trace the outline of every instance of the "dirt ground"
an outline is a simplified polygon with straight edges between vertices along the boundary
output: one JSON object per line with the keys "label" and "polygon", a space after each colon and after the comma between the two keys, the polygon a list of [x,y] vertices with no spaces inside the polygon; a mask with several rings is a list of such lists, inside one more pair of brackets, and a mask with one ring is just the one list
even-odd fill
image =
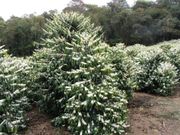
{"label": "dirt ground", "polygon": [[[130,126],[127,132],[127,135],[180,135],[180,91],[175,95],[177,96],[167,97],[163,97],[155,96],[143,93],[134,93],[134,98],[132,102],[130,103],[129,108],[129,118],[128,122]],[[64,130],[55,128],[51,125],[50,119],[45,115],[44,114],[39,112],[37,108],[34,108],[34,109],[26,115],[30,118],[29,119],[28,129],[23,133],[20,135],[70,135],[69,133]]]}
{"label": "dirt ground", "polygon": [[68,132],[62,129],[55,128],[51,125],[51,121],[50,118],[48,118],[45,114],[41,113],[40,112],[37,108],[34,108],[33,110],[27,113],[27,117],[29,118],[28,129],[22,133],[20,134],[23,135],[71,135]]}
{"label": "dirt ground", "polygon": [[160,97],[147,94],[143,93],[136,93],[135,92],[133,101],[130,105],[129,110],[129,124],[130,126],[129,131],[127,135],[180,135],[180,92],[177,92],[176,96],[168,97]]}

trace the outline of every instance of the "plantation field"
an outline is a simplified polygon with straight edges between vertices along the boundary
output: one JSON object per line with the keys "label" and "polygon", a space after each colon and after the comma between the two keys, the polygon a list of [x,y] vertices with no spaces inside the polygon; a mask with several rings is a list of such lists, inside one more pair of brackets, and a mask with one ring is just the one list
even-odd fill
{"label": "plantation field", "polygon": [[180,123],[179,119],[180,115],[180,90],[179,86],[180,78],[180,40],[174,40],[147,47],[143,45],[138,44],[128,47],[121,43],[111,47],[104,42],[102,29],[91,23],[91,20],[78,13],[71,12],[69,13],[62,13],[54,15],[47,23],[44,32],[44,37],[40,43],[36,43],[38,48],[31,57],[19,58],[9,55],[7,50],[0,46],[0,134],[11,135],[17,134],[32,135],[71,135],[123,135],[127,133],[131,135],[154,135],[158,134],[169,135],[178,135]]}

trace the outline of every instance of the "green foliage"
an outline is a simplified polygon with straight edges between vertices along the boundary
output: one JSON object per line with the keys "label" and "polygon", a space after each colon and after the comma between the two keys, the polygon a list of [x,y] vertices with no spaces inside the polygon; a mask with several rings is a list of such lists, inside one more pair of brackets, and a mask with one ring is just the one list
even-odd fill
{"label": "green foliage", "polygon": [[163,43],[155,46],[147,47],[141,45],[137,45],[130,47],[126,47],[126,51],[132,59],[133,57],[134,62],[137,63],[136,67],[138,72],[136,75],[137,84],[138,84],[140,90],[143,91],[147,92],[154,93],[165,96],[172,94],[173,87],[177,84],[178,74],[179,69],[178,68],[179,60],[178,62],[179,53],[175,53],[176,51],[179,52],[177,46],[175,45],[170,47],[165,43]]}
{"label": "green foliage", "polygon": [[39,41],[42,36],[42,27],[43,27],[45,22],[45,18],[42,16],[38,16],[30,15],[23,18],[13,17],[12,17],[4,23],[4,26],[1,32],[2,32],[2,36],[0,38],[0,44],[5,44],[5,46],[12,55],[17,56],[27,56],[32,55],[32,53],[34,50],[34,41]]}
{"label": "green foliage", "polygon": [[86,10],[85,5],[85,3],[81,0],[72,0],[68,5],[63,11],[66,12],[72,11],[70,12],[74,11],[77,12],[82,13]]}
{"label": "green foliage", "polygon": [[171,40],[173,41],[165,42],[161,43],[156,46],[158,46],[163,49],[163,50],[166,54],[166,55],[169,59],[170,62],[176,67],[178,74],[177,73],[179,80],[180,78],[180,40]]}
{"label": "green foliage", "polygon": [[[135,5],[131,8],[127,6],[122,6],[125,4],[117,4],[116,1],[112,1],[112,2],[107,5],[109,6],[99,7],[99,8],[92,6],[87,6],[87,11],[83,14],[88,15],[89,15],[96,24],[102,26],[105,33],[106,41],[111,44],[115,44],[121,42],[126,44],[127,45],[132,45],[137,43],[146,45],[150,45],[166,40],[176,39],[180,38],[180,29],[179,4],[168,3],[163,6],[164,4],[152,2],[149,2],[137,1]],[[99,11],[97,12],[92,12],[94,11]],[[119,1],[121,0],[116,0]]]}
{"label": "green foliage", "polygon": [[163,62],[167,59],[163,56],[163,54],[162,50],[159,50],[151,49],[149,50],[142,50],[144,51],[140,50],[142,51],[135,57],[135,61],[137,62],[139,67],[140,67],[141,71],[137,76],[138,86],[139,84],[140,89],[147,91],[151,91],[156,88],[155,84],[153,83],[155,78],[154,79],[153,74],[154,72],[161,62]]}
{"label": "green foliage", "polygon": [[31,91],[29,92],[28,97],[31,101],[31,102],[35,102],[39,101],[42,97],[42,90],[44,86],[44,91],[47,86],[48,88],[47,84],[48,85],[46,81],[44,80],[46,76],[46,74],[41,73],[47,71],[47,66],[51,60],[51,58],[50,54],[54,55],[53,54],[52,50],[48,48],[43,48],[39,50],[38,50],[34,53],[32,57],[29,58],[31,64],[33,68],[30,70],[30,74],[29,79],[30,77],[30,81],[28,85],[28,86]]}
{"label": "green foliage", "polygon": [[[123,90],[123,87],[126,91],[135,88],[145,92],[152,93],[157,93],[155,94],[166,96],[172,94],[174,86],[177,84],[177,79],[179,78],[178,74],[179,70],[179,42],[175,40],[175,41],[168,42],[164,42],[160,44],[148,47],[141,45],[138,44],[133,46],[127,47],[119,46],[121,47],[113,47],[114,51],[113,51],[111,56],[111,60],[114,60],[115,68],[116,66],[116,71],[119,75],[119,85]],[[132,94],[132,92],[129,93]]]}
{"label": "green foliage", "polygon": [[114,66],[118,75],[118,86],[120,90],[125,90],[128,97],[128,99],[130,99],[132,98],[133,90],[135,90],[137,87],[136,80],[137,66],[136,64],[130,56],[125,49],[125,46],[123,44],[119,44],[114,47],[108,48],[109,54],[108,59],[109,57],[110,61]]}
{"label": "green foliage", "polygon": [[0,46],[0,55],[1,61],[2,61],[4,57],[8,57],[7,50],[3,49],[4,46]]}
{"label": "green foliage", "polygon": [[[74,42],[75,42],[76,44],[80,42],[77,41],[72,41],[75,39],[79,37],[77,36],[90,36],[86,34],[92,33],[91,34],[91,36],[94,35],[94,38],[98,36],[98,38],[102,38],[100,36],[101,33],[102,35],[101,28],[99,27],[95,27],[94,24],[92,24],[89,18],[87,19],[82,15],[76,14],[72,12],[69,13],[59,14],[54,15],[53,21],[51,20],[49,20],[45,27],[44,32],[46,37],[45,38],[46,41],[44,41],[45,47],[52,47],[51,44],[55,47],[53,43],[53,41],[60,42],[60,43],[66,40],[71,43]],[[83,34],[85,35],[82,35]]]}
{"label": "green foliage", "polygon": [[110,85],[110,83],[108,82],[102,82],[105,84],[99,85],[94,85],[87,82],[81,82],[81,85],[80,83],[76,83],[74,84],[70,87],[66,87],[67,93],[65,94],[69,97],[66,104],[65,111],[63,115],[55,118],[54,121],[55,126],[60,125],[64,125],[68,124],[68,129],[72,131],[73,134],[81,135],[88,134],[98,135],[100,134],[104,135],[115,134],[120,134],[124,133],[124,129],[126,126],[126,107],[123,105],[127,103],[127,102],[123,93],[114,87],[110,86],[108,86],[107,83]]}
{"label": "green foliage", "polygon": [[[41,50],[40,50],[34,54],[33,60],[37,61],[36,66],[39,74],[35,77],[38,83],[37,89],[41,91],[40,95],[42,95],[41,103],[42,109],[54,116],[53,123],[57,126],[66,126],[74,134],[80,135],[89,134],[97,135],[101,134],[105,135],[114,134],[122,134],[126,125],[126,117],[127,111],[126,106],[127,100],[124,92],[117,87],[117,76],[112,64],[108,63],[105,51],[107,47],[101,40],[101,33],[100,28],[94,27],[94,24],[91,24],[90,19],[76,13],[62,13],[54,16],[53,20],[48,22],[44,31],[46,33],[46,37],[41,44],[46,48]],[[46,52],[52,52],[47,54]]]}
{"label": "green foliage", "polygon": [[[27,89],[26,84],[28,71],[29,69],[28,62],[22,59],[18,59],[9,57],[2,57],[2,54],[0,57],[0,133],[14,134],[15,133],[19,130],[26,127],[25,122],[24,111],[28,106],[28,101],[26,97]],[[5,52],[0,50],[0,54],[1,54]]]}
{"label": "green foliage", "polygon": [[161,63],[160,64],[154,72],[153,76],[151,77],[153,78],[154,75],[154,82],[153,82],[155,86],[155,87],[152,91],[160,95],[167,96],[172,94],[173,89],[177,82],[177,71],[175,67],[175,66],[170,63],[167,62]]}

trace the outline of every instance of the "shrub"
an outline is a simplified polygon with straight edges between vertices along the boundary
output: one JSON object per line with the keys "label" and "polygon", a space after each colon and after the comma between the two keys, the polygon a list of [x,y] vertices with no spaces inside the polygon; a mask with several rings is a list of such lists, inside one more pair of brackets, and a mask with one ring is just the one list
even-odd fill
{"label": "shrub", "polygon": [[154,75],[154,84],[155,89],[153,89],[154,92],[161,95],[166,96],[171,95],[172,93],[172,91],[174,87],[177,82],[177,71],[175,67],[175,66],[170,63],[166,62],[162,62],[164,63],[160,63],[160,64],[154,72],[153,77]]}
{"label": "shrub", "polygon": [[[73,134],[78,134],[76,135],[83,134],[81,135],[87,134],[100,135],[98,134],[108,135],[113,133],[116,134],[120,134],[124,132],[124,128],[126,127],[126,108],[125,104],[127,103],[124,93],[120,91],[115,87],[112,84],[110,76],[107,76],[110,78],[100,80],[104,82],[98,82],[99,80],[95,81],[95,82],[88,80],[81,81],[81,82],[77,81],[77,82],[65,87],[65,96],[67,97],[65,105],[65,109],[63,114],[55,118],[53,121],[56,126],[61,125],[67,126],[69,130],[73,132]],[[74,74],[79,75],[78,71],[72,71],[75,72],[70,74]],[[60,101],[64,101],[64,98],[61,98]],[[91,78],[96,80],[96,78],[90,77]],[[106,70],[108,69],[104,69],[102,70]]]}
{"label": "shrub", "polygon": [[133,60],[134,58],[135,57],[140,53],[143,51],[142,50],[146,51],[147,47],[143,45],[137,44],[135,44],[135,45],[124,48],[124,49],[130,58],[131,57]]}
{"label": "shrub", "polygon": [[28,73],[29,67],[26,61],[22,59],[17,59],[9,57],[3,57],[3,55],[5,51],[0,51],[0,133],[4,133],[11,134],[17,133],[18,130],[25,127],[25,122],[24,111],[28,106],[28,101],[26,97],[26,89],[27,91],[25,80],[27,82],[26,77]]}
{"label": "shrub", "polygon": [[133,90],[135,90],[137,87],[136,80],[137,66],[135,62],[133,60],[125,50],[125,49],[124,45],[120,44],[117,45],[117,46],[109,48],[109,57],[110,61],[114,66],[118,75],[118,86],[120,90],[125,90],[127,95],[128,99],[130,99],[132,98]]}
{"label": "shrub", "polygon": [[[141,69],[139,73],[137,75],[137,82],[139,86],[139,88],[143,91],[153,93],[157,93],[157,94],[166,96],[170,94],[172,90],[172,88],[175,84],[177,76],[176,72],[176,68],[171,64],[169,59],[162,49],[158,47],[150,47],[148,48],[144,48],[146,49],[139,51],[141,52],[137,54],[134,60],[138,63],[140,69]],[[162,68],[161,74],[160,72],[160,68]],[[167,67],[171,68],[168,71]],[[166,67],[161,67],[163,66],[168,66]]]}
{"label": "shrub", "polygon": [[180,79],[180,44],[179,43],[177,44],[173,43],[175,44],[171,45],[167,44],[169,45],[164,44],[166,45],[163,44],[160,46],[163,50],[166,55],[169,59],[169,62],[175,66],[177,70],[178,74],[177,74],[179,81]]}
{"label": "shrub", "polygon": [[28,93],[28,98],[29,98],[31,103],[36,103],[41,99],[43,95],[42,94],[42,90],[44,86],[44,90],[45,90],[48,84],[45,83],[47,83],[46,80],[43,80],[47,77],[46,76],[45,72],[47,72],[47,68],[49,63],[51,60],[51,54],[53,54],[52,49],[48,48],[43,48],[35,51],[32,57],[29,57],[29,61],[33,68],[30,71],[29,75],[30,83],[29,82],[28,86],[31,91],[29,92]]}
{"label": "shrub", "polygon": [[[75,13],[64,13],[59,15],[55,15],[53,20],[48,23],[45,31],[47,38],[45,38],[41,44],[47,48],[34,53],[34,60],[37,61],[37,70],[40,71],[36,78],[39,84],[37,88],[40,90],[42,97],[41,102],[42,108],[55,117],[53,120],[54,126],[66,126],[74,134],[80,135],[89,134],[97,135],[101,134],[105,135],[114,134],[119,134],[123,133],[126,126],[126,116],[127,112],[126,105],[127,104],[125,93],[117,88],[117,76],[112,65],[108,63],[107,56],[105,52],[106,48],[105,44],[101,42],[100,30],[90,23],[90,20],[82,15]],[[45,53],[48,49],[51,53],[46,55]]]}

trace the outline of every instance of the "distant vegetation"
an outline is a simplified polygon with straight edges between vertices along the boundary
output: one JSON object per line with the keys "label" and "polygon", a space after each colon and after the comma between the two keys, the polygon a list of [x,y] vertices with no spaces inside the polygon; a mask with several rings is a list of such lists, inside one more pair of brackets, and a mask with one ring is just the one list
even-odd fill
{"label": "distant vegetation", "polygon": [[[82,13],[86,16],[89,16],[96,26],[102,26],[104,34],[105,41],[111,45],[121,42],[127,45],[132,45],[137,43],[147,45],[151,45],[163,41],[180,38],[180,2],[177,0],[157,0],[157,2],[146,2],[141,0],[137,1],[135,5],[131,7],[127,4],[126,0],[114,0],[106,5],[108,6],[99,7],[96,5],[92,5],[86,4],[81,0],[73,0],[69,4],[64,10],[65,12],[74,11]],[[49,12],[45,12],[41,15],[36,16],[32,14],[30,15],[26,15],[23,17],[18,17],[12,16],[9,20],[5,21],[0,17],[0,45],[5,45],[5,47],[9,52],[15,56],[27,56],[32,55],[33,50],[37,47],[35,43],[40,41],[44,37],[43,33],[43,29],[48,18],[49,20],[53,14],[57,12],[55,9]]]}

